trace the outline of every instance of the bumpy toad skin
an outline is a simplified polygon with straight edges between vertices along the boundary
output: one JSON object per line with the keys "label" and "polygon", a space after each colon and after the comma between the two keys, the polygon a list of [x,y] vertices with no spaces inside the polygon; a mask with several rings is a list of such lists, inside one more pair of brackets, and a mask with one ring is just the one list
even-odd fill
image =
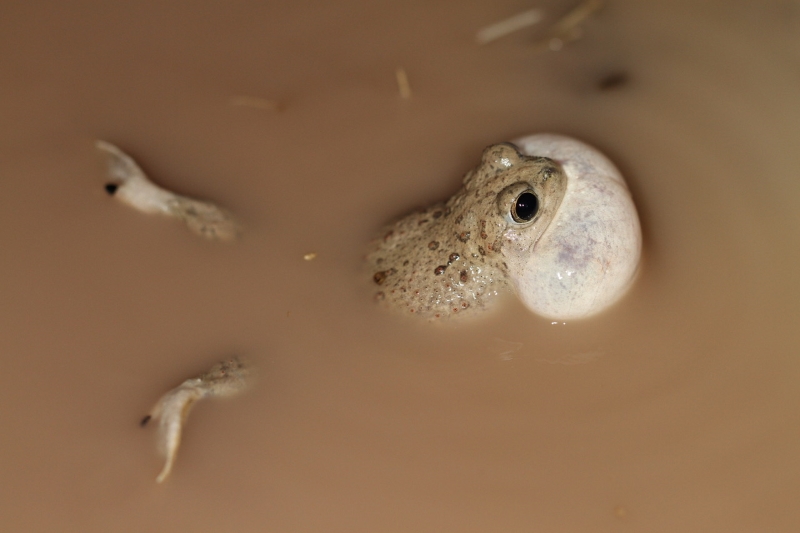
{"label": "bumpy toad skin", "polygon": [[[472,315],[488,306],[495,296],[509,284],[509,268],[514,269],[513,260],[531,250],[552,221],[565,194],[567,179],[560,164],[545,157],[522,156],[511,143],[492,145],[484,151],[480,165],[465,176],[462,188],[449,200],[403,218],[388,229],[383,238],[376,241],[367,257],[377,289],[376,298],[401,311],[431,319],[460,315]],[[527,191],[534,193],[538,199],[538,209],[534,217],[527,221],[514,219],[514,205],[518,197]]]}
{"label": "bumpy toad skin", "polygon": [[627,291],[638,274],[642,243],[638,213],[626,184],[618,169],[598,150],[578,140],[555,134],[536,134],[516,139],[513,144],[494,145],[485,150],[480,166],[465,177],[463,187],[450,200],[404,218],[387,230],[383,239],[376,242],[368,256],[374,282],[379,286],[375,295],[390,307],[432,319],[473,314],[489,305],[496,294],[508,285],[531,312],[554,320],[581,319],[600,313],[618,301]]}

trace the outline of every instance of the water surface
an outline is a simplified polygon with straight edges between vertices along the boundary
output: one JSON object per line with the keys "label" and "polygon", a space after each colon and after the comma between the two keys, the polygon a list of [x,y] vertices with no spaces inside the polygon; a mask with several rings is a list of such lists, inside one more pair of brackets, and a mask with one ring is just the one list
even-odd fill
{"label": "water surface", "polygon": [[[347,0],[324,6],[314,2],[26,2],[0,6],[0,243],[0,355],[4,369],[0,394],[0,520],[9,531],[96,531],[475,532],[496,531],[792,531],[800,528],[800,369],[798,333],[799,152],[800,8],[796,2],[611,2],[585,25],[583,37],[558,52],[541,52],[532,44],[574,3],[548,0],[542,26],[482,47],[473,42],[477,29],[534,5],[520,1],[370,3]],[[600,147],[620,166],[631,185],[646,234],[642,275],[626,300],[595,320],[555,324],[534,316],[510,296],[484,321],[439,327],[402,319],[374,308],[362,262],[365,245],[388,219],[452,194],[485,145],[541,130],[570,134]],[[102,162],[91,145],[97,137],[114,142],[135,156],[156,181],[175,190],[215,200],[245,219],[248,233],[234,247],[204,242],[169,220],[144,217],[105,196]],[[150,432],[137,422],[164,391],[233,352],[249,356],[261,375],[251,394],[194,410],[172,477],[161,487],[153,482],[161,466]],[[239,95],[280,100],[281,112],[229,105]],[[395,83],[395,68],[405,67],[414,95],[403,101]],[[624,84],[601,91],[602,79],[624,73]]]}

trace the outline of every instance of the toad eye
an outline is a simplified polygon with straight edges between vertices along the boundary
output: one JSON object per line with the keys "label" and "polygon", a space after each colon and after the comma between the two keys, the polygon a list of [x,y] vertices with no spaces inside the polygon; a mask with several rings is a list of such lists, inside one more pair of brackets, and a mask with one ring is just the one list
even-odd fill
{"label": "toad eye", "polygon": [[508,186],[499,193],[497,199],[497,203],[498,213],[505,219],[508,224],[517,225],[522,225],[532,222],[536,217],[540,209],[540,198],[536,193],[534,188],[529,182],[518,182]]}
{"label": "toad eye", "polygon": [[527,190],[518,196],[514,202],[511,209],[511,216],[514,221],[518,223],[523,223],[532,220],[537,213],[539,208],[539,202],[537,197],[531,190]]}

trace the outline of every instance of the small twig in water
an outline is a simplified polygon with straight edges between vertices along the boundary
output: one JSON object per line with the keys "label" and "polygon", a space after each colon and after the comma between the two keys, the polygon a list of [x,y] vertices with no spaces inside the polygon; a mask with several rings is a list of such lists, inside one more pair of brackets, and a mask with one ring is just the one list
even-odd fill
{"label": "small twig in water", "polygon": [[579,26],[603,6],[605,0],[584,0],[553,25],[548,34],[543,40],[539,41],[538,46],[542,48],[548,48],[554,51],[560,50],[564,45],[577,39],[582,36],[582,28]]}
{"label": "small twig in water", "polygon": [[191,409],[198,400],[208,397],[225,397],[235,395],[247,389],[250,371],[238,358],[234,357],[214,365],[210,370],[196,378],[189,379],[160,398],[150,413],[142,419],[140,425],[145,426],[150,419],[158,420],[158,449],[166,458],[165,465],[155,481],[162,483],[171,472],[180,443],[182,430]]}
{"label": "small twig in water", "polygon": [[407,100],[411,98],[412,94],[407,74],[404,68],[398,67],[395,73],[399,91],[401,98]]}
{"label": "small twig in water", "polygon": [[108,176],[115,181],[105,185],[105,189],[108,193],[131,207],[148,214],[161,214],[180,219],[195,233],[209,239],[230,240],[236,238],[241,231],[241,227],[231,213],[209,202],[188,198],[162,188],[152,183],[135,161],[116,146],[104,141],[98,140],[95,147],[108,155]]}
{"label": "small twig in water", "polygon": [[535,24],[541,20],[543,15],[541,9],[535,8],[517,14],[513,16],[483,28],[476,33],[476,43],[483,45]]}

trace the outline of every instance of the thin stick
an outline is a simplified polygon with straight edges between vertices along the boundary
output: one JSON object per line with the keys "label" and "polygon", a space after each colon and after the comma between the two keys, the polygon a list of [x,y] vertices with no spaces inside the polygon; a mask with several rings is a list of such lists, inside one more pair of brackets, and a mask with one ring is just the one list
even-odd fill
{"label": "thin stick", "polygon": [[476,33],[476,42],[481,45],[484,45],[535,24],[541,21],[543,14],[541,9],[535,8],[517,14],[513,16],[483,28]]}
{"label": "thin stick", "polygon": [[582,33],[581,25],[604,5],[604,0],[584,0],[553,25],[546,37],[538,42],[538,47],[544,49],[548,48],[554,51],[560,50],[566,43],[574,41],[581,37]]}
{"label": "thin stick", "polygon": [[593,14],[603,6],[605,0],[585,0],[569,12],[556,23],[551,30],[551,34],[555,36],[568,33],[588,19]]}
{"label": "thin stick", "polygon": [[411,98],[412,94],[407,74],[404,68],[398,67],[395,73],[399,91],[401,98],[407,100]]}

